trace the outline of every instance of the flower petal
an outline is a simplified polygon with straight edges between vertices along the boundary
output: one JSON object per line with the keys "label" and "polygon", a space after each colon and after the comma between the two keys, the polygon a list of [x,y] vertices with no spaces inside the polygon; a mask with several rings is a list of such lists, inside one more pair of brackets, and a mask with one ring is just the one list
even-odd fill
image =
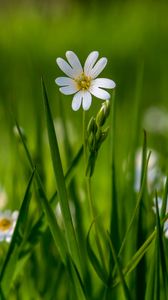
{"label": "flower petal", "polygon": [[72,68],[65,60],[61,58],[57,58],[56,61],[56,62],[61,70],[68,76],[72,78],[76,77],[75,76],[74,70]]}
{"label": "flower petal", "polygon": [[90,93],[94,95],[94,96],[103,100],[108,100],[110,98],[110,94],[106,91],[96,86],[91,86],[89,89]]}
{"label": "flower petal", "polygon": [[86,76],[90,76],[90,73],[93,67],[96,62],[97,58],[98,60],[99,53],[98,51],[94,51],[90,53],[87,58],[84,65],[84,72]]}
{"label": "flower petal", "polygon": [[105,67],[107,63],[107,58],[104,57],[99,60],[98,61],[95,66],[94,66],[90,72],[90,76],[93,78],[95,78],[102,72]]}
{"label": "flower petal", "polygon": [[83,93],[83,97],[82,106],[84,110],[88,110],[89,109],[91,105],[92,99],[91,93],[87,91],[84,91]]}
{"label": "flower petal", "polygon": [[72,51],[67,51],[66,54],[67,59],[69,63],[73,69],[75,76],[79,76],[82,72],[83,74],[83,69],[79,60],[76,54]]}
{"label": "flower petal", "polygon": [[102,88],[104,88],[111,89],[116,87],[116,85],[114,81],[110,79],[102,78],[96,78],[98,79],[94,79],[92,82],[92,85]]}
{"label": "flower petal", "polygon": [[76,85],[72,86],[74,85],[69,85],[67,86],[62,87],[58,90],[60,90],[60,92],[66,95],[70,95],[75,93],[79,90],[76,89],[78,88],[74,86]]}
{"label": "flower petal", "polygon": [[83,96],[81,91],[80,91],[76,93],[73,98],[72,103],[72,108],[75,112],[76,111],[80,108],[82,100],[82,96]]}
{"label": "flower petal", "polygon": [[74,85],[74,80],[68,77],[59,77],[55,79],[55,83],[60,86]]}

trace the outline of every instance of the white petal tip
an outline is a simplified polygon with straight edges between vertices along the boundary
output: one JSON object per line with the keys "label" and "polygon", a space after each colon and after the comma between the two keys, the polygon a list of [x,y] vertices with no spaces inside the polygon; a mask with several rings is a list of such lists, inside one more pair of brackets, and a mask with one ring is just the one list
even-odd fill
{"label": "white petal tip", "polygon": [[70,50],[69,50],[67,51],[66,52],[66,56],[70,55],[70,54],[74,52]]}
{"label": "white petal tip", "polygon": [[59,57],[57,58],[56,59],[56,64],[59,65],[61,58]]}
{"label": "white petal tip", "polygon": [[74,111],[78,111],[80,109],[72,106],[72,110]]}

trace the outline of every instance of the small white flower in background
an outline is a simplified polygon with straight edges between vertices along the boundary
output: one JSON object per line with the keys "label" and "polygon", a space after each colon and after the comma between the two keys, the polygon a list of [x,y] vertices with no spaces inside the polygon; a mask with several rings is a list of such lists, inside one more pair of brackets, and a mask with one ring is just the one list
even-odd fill
{"label": "small white flower in background", "polygon": [[[165,180],[165,176],[163,176],[159,167],[159,156],[157,152],[153,150],[151,150],[151,154],[149,160],[147,174],[147,184],[149,192],[154,189],[155,189],[159,190],[162,186]],[[137,192],[140,190],[141,178],[142,157],[142,148],[137,150],[135,160],[135,175],[134,188]],[[149,153],[149,149],[148,152],[146,153]]]}
{"label": "small white flower in background", "polygon": [[[161,134],[166,134],[167,136],[168,128],[168,111],[165,110],[165,109],[153,106],[151,107],[149,107],[146,111],[143,118],[143,125],[149,132]],[[157,123],[156,121],[157,119]]]}
{"label": "small white flower in background", "polygon": [[5,241],[9,243],[11,240],[14,230],[17,220],[19,212],[17,211],[12,212],[9,210],[5,210],[7,211],[0,212],[0,242]]}
{"label": "small white flower in background", "polygon": [[74,94],[72,102],[72,110],[77,111],[82,104],[83,110],[87,110],[90,108],[92,100],[92,95],[103,100],[107,100],[110,98],[110,94],[102,88],[109,89],[113,89],[116,85],[114,81],[110,79],[102,78],[96,78],[102,72],[105,67],[107,63],[107,58],[103,57],[97,61],[99,54],[96,50],[90,53],[86,60],[83,68],[76,54],[71,51],[67,51],[66,56],[68,63],[62,58],[57,58],[56,61],[59,67],[68,77],[59,77],[55,79],[56,84],[60,86],[60,92],[66,95],[70,95]]}
{"label": "small white flower in background", "polygon": [[[164,229],[163,227],[164,233],[166,238],[168,238],[168,221],[167,219],[164,223]],[[162,206],[162,198],[158,197],[158,204],[159,214],[160,214]],[[156,214],[155,200],[154,198],[154,203],[153,210]],[[166,213],[167,215],[168,212],[168,202],[167,200]]]}

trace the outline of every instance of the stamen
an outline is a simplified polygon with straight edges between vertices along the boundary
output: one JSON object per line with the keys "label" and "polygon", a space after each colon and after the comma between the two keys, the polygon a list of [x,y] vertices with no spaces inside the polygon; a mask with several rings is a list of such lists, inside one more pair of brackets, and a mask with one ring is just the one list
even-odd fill
{"label": "stamen", "polygon": [[78,88],[79,89],[86,90],[90,87],[91,79],[90,77],[85,76],[85,74],[81,74],[81,76],[79,76],[76,80]]}
{"label": "stamen", "polygon": [[5,218],[1,219],[0,220],[0,229],[1,231],[5,231],[9,229],[10,228],[12,223],[9,219]]}

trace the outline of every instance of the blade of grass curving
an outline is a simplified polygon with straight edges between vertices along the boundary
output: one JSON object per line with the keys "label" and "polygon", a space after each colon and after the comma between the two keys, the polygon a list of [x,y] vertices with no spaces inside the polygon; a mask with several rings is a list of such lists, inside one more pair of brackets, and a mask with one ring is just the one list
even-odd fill
{"label": "blade of grass curving", "polygon": [[155,197],[156,215],[156,228],[157,232],[156,234],[155,259],[155,269],[154,280],[154,298],[152,299],[156,300],[160,298],[160,263],[160,251],[162,247],[162,232],[160,224],[160,220],[158,204],[157,192]]}
{"label": "blade of grass curving", "polygon": [[161,219],[163,219],[166,213],[167,202],[168,200],[167,201],[168,197],[168,177],[167,175],[164,191],[163,198],[161,210]]}
{"label": "blade of grass curving", "polygon": [[158,206],[158,203],[157,192],[155,197],[156,217],[156,237],[152,255],[150,257],[150,272],[149,272],[147,285],[145,297],[146,300],[150,299],[154,299],[155,300],[160,299],[160,295],[159,297],[160,291],[160,236],[161,232],[160,221]]}
{"label": "blade of grass curving", "polygon": [[84,285],[81,277],[75,264],[71,258],[72,257],[68,257],[67,264],[67,266],[69,270],[69,274],[72,274],[73,281],[77,296],[77,299],[83,300],[81,299],[86,300],[87,298],[87,297]]}
{"label": "blade of grass curving", "polygon": [[102,266],[97,257],[92,249],[90,241],[90,234],[93,223],[92,223],[89,229],[86,240],[87,252],[91,263],[94,269],[98,276],[107,287],[108,283],[108,279],[109,277],[106,271]]}
{"label": "blade of grass curving", "polygon": [[[145,181],[144,186],[140,202],[139,209],[137,212],[137,227],[135,232],[136,240],[136,249],[140,249],[139,248],[143,243],[146,238],[146,233],[144,229],[143,222],[144,217],[143,214],[143,209],[146,205],[147,187],[147,177],[145,171],[145,167],[147,159],[147,135],[145,130],[144,129],[143,147],[142,152],[141,167],[141,171],[140,186],[142,186],[143,180],[144,177]],[[146,285],[146,279],[144,275],[145,274],[146,274],[147,269],[146,260],[144,256],[141,261],[138,265],[136,271],[136,299],[139,300],[144,299],[145,295]]]}
{"label": "blade of grass curving", "polygon": [[[40,197],[42,201],[42,204],[47,221],[52,234],[57,248],[58,249],[63,262],[66,266],[67,262],[67,251],[64,239],[63,240],[62,234],[59,227],[58,226],[55,216],[48,202],[48,200],[45,194],[41,180],[39,175],[37,171],[36,170],[37,177],[36,175],[36,180]],[[33,161],[27,146],[22,136],[22,134],[19,127],[17,122],[16,121],[16,125],[22,141],[31,168],[33,167]],[[74,276],[71,278],[75,283],[76,281],[76,286],[74,286],[75,290],[78,289],[80,292],[80,298],[78,299],[82,299],[85,300],[86,299],[82,293],[79,280],[78,279],[75,274],[70,274]],[[81,148],[75,159],[75,163],[78,160],[81,155],[82,151],[82,149]],[[38,223],[41,223],[40,219]]]}
{"label": "blade of grass curving", "polygon": [[143,193],[146,180],[146,176],[147,172],[148,164],[150,157],[151,152],[149,152],[146,162],[143,174],[143,178],[139,194],[138,195],[137,201],[136,204],[134,211],[132,215],[132,217],[129,224],[123,240],[119,251],[118,256],[120,256],[124,248],[125,244],[126,241],[133,224],[136,216],[137,214],[137,213],[140,203],[141,202]]}
{"label": "blade of grass curving", "polygon": [[[152,233],[144,243],[134,255],[130,261],[128,263],[126,267],[124,267],[123,271],[124,277],[129,274],[135,269],[139,262],[148,250],[151,245],[151,244],[154,239],[156,235],[156,231],[155,229]],[[119,284],[120,280],[118,276],[113,278],[112,279],[111,287],[114,287]]]}
{"label": "blade of grass curving", "polygon": [[24,240],[25,230],[30,202],[31,196],[30,189],[34,175],[34,170],[29,181],[25,194],[20,210],[19,216],[16,224],[11,243],[10,244],[5,260],[1,270],[0,277],[1,286],[4,294],[5,295],[7,296],[9,289],[11,285],[13,276],[17,265],[17,262],[21,245]]}
{"label": "blade of grass curving", "polygon": [[57,139],[54,127],[51,111],[49,105],[48,98],[45,86],[43,79],[42,80],[43,95],[45,111],[47,127],[51,154],[53,165],[57,187],[60,203],[62,213],[65,227],[65,231],[68,245],[70,253],[79,270],[80,270],[81,273],[81,266],[79,250],[78,246],[75,232],[69,207],[66,188],[65,180],[59,151]]}
{"label": "blade of grass curving", "polygon": [[[54,213],[51,208],[48,200],[44,190],[43,185],[41,181],[40,177],[37,171],[36,172],[36,177],[35,177],[38,189],[40,192],[41,200],[43,200],[39,203],[41,204],[48,223],[50,230],[52,234],[57,248],[62,259],[65,264],[66,261],[66,253],[67,253],[65,240],[56,220]],[[32,159],[26,143],[23,137],[22,133],[18,124],[16,120],[16,126],[18,130],[24,149],[30,165],[31,169],[35,168],[34,167],[33,161]]]}
{"label": "blade of grass curving", "polygon": [[[34,241],[39,239],[41,235],[44,231],[46,229],[46,225],[44,219],[44,213],[41,214],[41,215],[34,225],[31,231],[28,239],[29,241],[34,243]],[[75,167],[78,163],[82,155],[83,151],[83,147],[80,147],[80,148],[72,161],[71,165],[70,166],[65,175],[66,186],[67,185],[72,181],[70,180],[72,180]],[[51,197],[49,201],[49,202],[53,208],[57,205],[58,201],[58,195],[57,190],[56,190]]]}
{"label": "blade of grass curving", "polygon": [[[82,257],[81,264],[82,262],[82,268],[85,274],[87,271],[87,262],[88,264],[86,249],[85,238],[84,221],[82,217],[82,213],[81,202],[79,201],[78,190],[77,186],[76,185],[76,181],[74,177],[73,177],[69,185],[68,190],[68,191],[70,198],[74,205],[75,209],[75,221],[76,227],[75,225],[77,239],[80,251],[80,253]],[[68,124],[66,118],[63,102],[64,101],[59,101],[60,109],[60,115],[65,137],[63,141],[64,145],[66,159],[67,165],[69,165],[73,156],[73,150],[71,146],[70,140],[70,136],[68,133]],[[65,177],[65,181],[67,184],[66,178],[66,174]],[[83,146],[82,144],[82,148],[83,150]]]}
{"label": "blade of grass curving", "polygon": [[149,260],[150,258],[149,273],[148,271],[147,281],[145,297],[145,300],[154,299],[155,295],[154,297],[155,290],[154,286],[155,282],[155,276],[156,278],[155,274],[156,272],[155,259],[156,255],[154,255],[156,252],[156,241],[152,249],[150,250],[152,251]]}
{"label": "blade of grass curving", "polygon": [[130,292],[126,283],[122,269],[120,262],[117,255],[113,244],[109,233],[107,231],[107,236],[109,243],[112,254],[112,256],[113,256],[117,271],[118,271],[120,280],[123,290],[124,295],[126,300],[130,300],[132,299],[130,293]]}
{"label": "blade of grass curving", "polygon": [[155,291],[158,296],[157,300],[158,299],[159,299],[160,281],[159,275],[160,269],[160,265],[161,267],[163,283],[163,291],[166,298],[166,295],[168,295],[167,285],[167,281],[168,277],[166,265],[166,255],[163,242],[163,227],[160,222],[159,210],[158,205],[158,201],[157,192],[156,194],[155,202],[156,210],[156,219],[157,237],[157,258],[156,263],[157,269],[156,271],[157,275],[156,282],[157,282],[155,286],[157,286],[157,290]]}

